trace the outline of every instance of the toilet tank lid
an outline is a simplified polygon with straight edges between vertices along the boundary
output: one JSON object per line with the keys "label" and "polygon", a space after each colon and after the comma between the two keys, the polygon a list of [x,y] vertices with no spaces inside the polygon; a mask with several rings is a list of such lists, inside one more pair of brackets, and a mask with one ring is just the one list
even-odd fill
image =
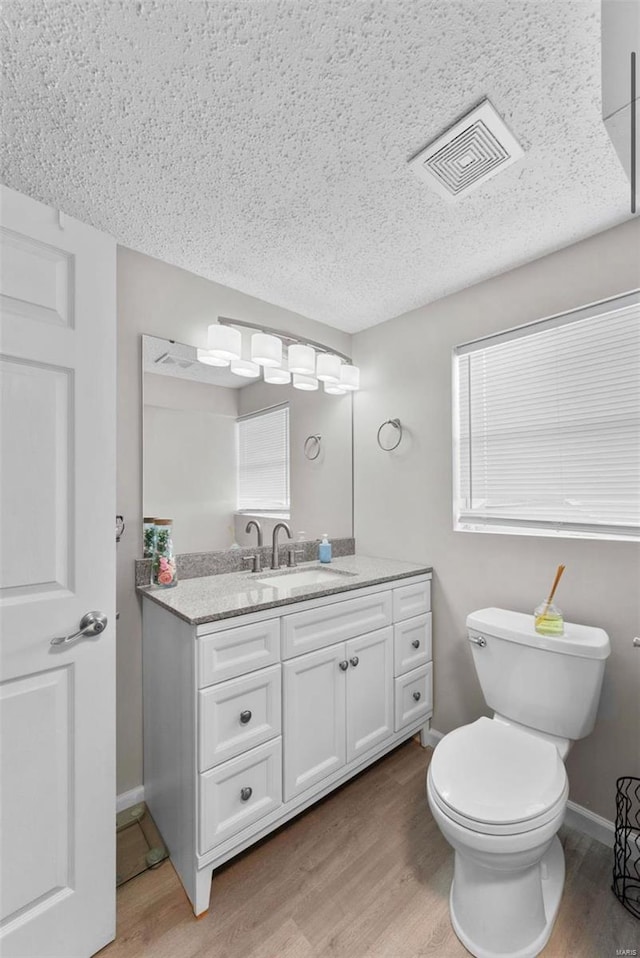
{"label": "toilet tank lid", "polygon": [[599,628],[565,622],[563,636],[542,636],[534,630],[534,615],[496,608],[487,608],[470,613],[466,621],[467,629],[476,632],[512,641],[527,646],[580,657],[599,659],[606,659],[610,653],[610,643],[607,633]]}

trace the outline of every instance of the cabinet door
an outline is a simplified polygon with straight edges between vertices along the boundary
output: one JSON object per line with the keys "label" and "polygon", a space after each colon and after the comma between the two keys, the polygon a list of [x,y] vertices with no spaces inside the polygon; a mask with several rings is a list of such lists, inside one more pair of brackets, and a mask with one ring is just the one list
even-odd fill
{"label": "cabinet door", "polygon": [[346,661],[345,643],[340,644],[295,658],[283,664],[283,721],[285,802],[340,769],[346,762],[345,733],[345,706],[346,672],[339,666]]}
{"label": "cabinet door", "polygon": [[389,627],[351,640],[346,645],[349,667],[347,677],[347,762],[350,762],[393,735],[393,629]]}

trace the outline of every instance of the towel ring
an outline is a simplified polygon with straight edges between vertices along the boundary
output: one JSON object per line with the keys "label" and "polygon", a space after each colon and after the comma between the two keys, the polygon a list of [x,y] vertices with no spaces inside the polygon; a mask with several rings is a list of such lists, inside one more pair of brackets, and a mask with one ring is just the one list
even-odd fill
{"label": "towel ring", "polygon": [[303,449],[305,457],[310,461],[313,461],[317,459],[321,450],[321,435],[311,435],[306,438]]}
{"label": "towel ring", "polygon": [[[377,442],[380,448],[384,451],[393,451],[400,445],[403,435],[403,428],[398,417],[397,418],[389,419],[382,423],[379,428],[377,434]],[[380,436],[383,429],[386,425],[390,425],[396,429],[398,433],[397,440],[394,445],[384,446],[381,441]]]}

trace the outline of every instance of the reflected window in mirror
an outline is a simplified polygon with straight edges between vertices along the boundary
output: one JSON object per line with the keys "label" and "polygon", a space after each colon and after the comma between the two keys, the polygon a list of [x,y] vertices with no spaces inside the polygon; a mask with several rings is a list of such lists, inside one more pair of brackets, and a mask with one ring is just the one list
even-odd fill
{"label": "reflected window in mirror", "polygon": [[288,403],[240,417],[237,423],[237,441],[238,511],[243,514],[264,515],[275,518],[290,519],[290,448],[289,407]]}

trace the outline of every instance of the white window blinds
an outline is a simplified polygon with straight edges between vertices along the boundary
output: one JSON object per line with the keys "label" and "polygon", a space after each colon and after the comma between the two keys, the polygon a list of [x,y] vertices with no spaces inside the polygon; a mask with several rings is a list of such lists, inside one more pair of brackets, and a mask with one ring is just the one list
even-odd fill
{"label": "white window blinds", "polygon": [[263,511],[288,512],[290,507],[289,476],[289,405],[282,405],[239,419],[237,423],[238,477],[238,511]]}
{"label": "white window blinds", "polygon": [[454,507],[456,528],[469,531],[510,532],[640,539],[640,294],[635,292],[454,349]]}

